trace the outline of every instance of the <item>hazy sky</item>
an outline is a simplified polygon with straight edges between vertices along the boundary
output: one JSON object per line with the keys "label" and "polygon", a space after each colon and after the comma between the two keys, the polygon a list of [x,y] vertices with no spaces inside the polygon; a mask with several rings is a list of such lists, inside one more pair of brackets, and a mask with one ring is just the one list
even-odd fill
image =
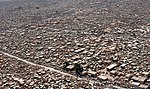
{"label": "hazy sky", "polygon": [[10,0],[0,0],[1,1],[12,1]]}

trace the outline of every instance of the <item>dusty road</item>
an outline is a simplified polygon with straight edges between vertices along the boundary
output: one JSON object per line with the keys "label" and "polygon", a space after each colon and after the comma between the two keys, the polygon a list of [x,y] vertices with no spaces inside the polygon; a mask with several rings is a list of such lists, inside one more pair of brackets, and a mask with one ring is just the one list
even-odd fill
{"label": "dusty road", "polygon": [[150,16],[150,0],[0,0],[0,89],[148,89],[150,86]]}

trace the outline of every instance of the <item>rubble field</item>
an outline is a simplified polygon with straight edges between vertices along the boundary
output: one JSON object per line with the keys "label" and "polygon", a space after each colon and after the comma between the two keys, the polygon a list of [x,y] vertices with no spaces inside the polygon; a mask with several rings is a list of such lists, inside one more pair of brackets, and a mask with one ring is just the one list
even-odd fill
{"label": "rubble field", "polygon": [[34,1],[24,0],[20,1],[18,0],[10,1],[4,2],[0,2],[0,25],[0,89],[149,89],[150,87],[150,4],[149,0],[80,0],[59,0],[61,1],[53,0],[32,0]]}

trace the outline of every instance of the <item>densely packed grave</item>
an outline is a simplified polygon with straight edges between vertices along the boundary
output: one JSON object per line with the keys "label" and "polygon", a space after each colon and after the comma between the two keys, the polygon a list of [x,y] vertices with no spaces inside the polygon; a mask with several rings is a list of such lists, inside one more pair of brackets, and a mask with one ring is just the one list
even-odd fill
{"label": "densely packed grave", "polygon": [[[138,1],[134,0],[132,1],[120,0],[120,2],[109,2],[110,4],[104,0],[100,1],[99,0],[95,0],[95,2],[89,1],[86,3],[80,5],[72,10],[70,6],[66,7],[65,11],[62,10],[54,12],[58,14],[53,14],[52,17],[48,18],[36,23],[31,23],[25,24],[21,26],[10,26],[9,30],[4,30],[0,32],[0,48],[1,52],[0,57],[0,69],[0,88],[16,87],[28,89],[29,88],[41,89],[42,88],[49,89],[47,88],[61,89],[59,88],[65,89],[69,88],[74,89],[106,89],[147,89],[150,87],[150,24],[149,19],[150,9],[148,0],[143,1],[141,0]],[[39,66],[34,66],[19,60],[10,56],[11,55],[20,58],[29,62],[58,70],[62,72],[67,73],[75,77],[73,78],[68,75],[64,75],[60,73],[44,69]],[[6,56],[5,53],[11,54]]]}
{"label": "densely packed grave", "polygon": [[0,54],[1,56],[0,60],[1,63],[0,68],[1,66],[0,75],[0,88],[3,89],[10,89],[8,88],[17,89],[69,89],[74,89],[82,87],[90,88],[94,87],[90,84],[96,84],[100,86],[98,87],[102,86],[101,83],[97,82],[98,83],[90,82],[93,80],[89,80],[81,79],[71,76],[63,75],[59,73],[55,72],[52,72],[47,69],[46,69],[39,67],[30,65],[25,63],[21,61],[19,61],[13,58],[6,56],[2,54]]}

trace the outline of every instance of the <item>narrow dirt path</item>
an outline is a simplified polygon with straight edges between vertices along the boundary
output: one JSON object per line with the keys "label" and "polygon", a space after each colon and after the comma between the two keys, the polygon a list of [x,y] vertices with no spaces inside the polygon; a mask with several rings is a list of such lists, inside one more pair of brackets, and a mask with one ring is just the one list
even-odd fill
{"label": "narrow dirt path", "polygon": [[74,78],[78,78],[77,77],[68,73],[63,72],[50,67],[45,66],[41,65],[31,62],[28,61],[18,57],[5,52],[1,51],[0,52],[1,53],[12,58],[16,58],[14,59],[21,61],[30,65],[31,65],[43,68],[53,72],[61,73],[60,74],[69,76]]}

